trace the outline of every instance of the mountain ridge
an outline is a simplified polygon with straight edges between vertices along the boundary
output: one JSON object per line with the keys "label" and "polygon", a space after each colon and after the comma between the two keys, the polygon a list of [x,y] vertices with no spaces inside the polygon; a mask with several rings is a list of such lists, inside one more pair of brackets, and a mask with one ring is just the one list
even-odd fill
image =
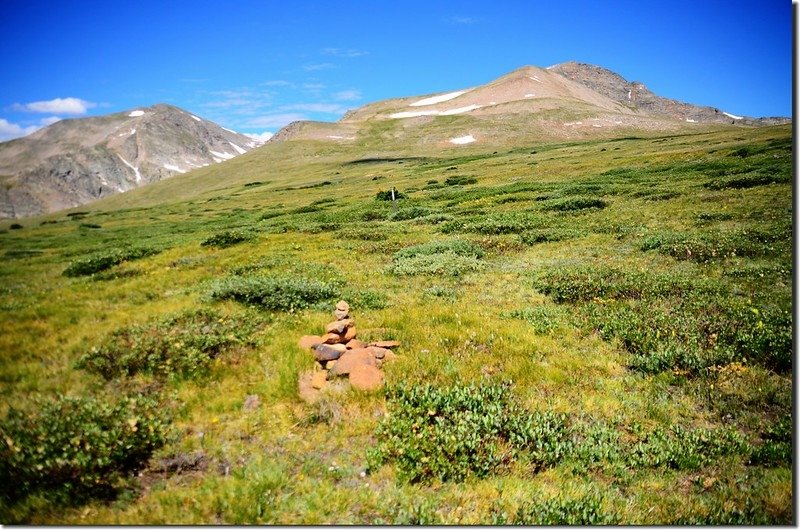
{"label": "mountain ridge", "polygon": [[257,141],[203,119],[175,106],[160,103],[147,107],[139,107],[102,116],[62,120],[22,138],[0,143],[0,218],[27,217],[82,205],[92,201],[229,159],[260,145]]}

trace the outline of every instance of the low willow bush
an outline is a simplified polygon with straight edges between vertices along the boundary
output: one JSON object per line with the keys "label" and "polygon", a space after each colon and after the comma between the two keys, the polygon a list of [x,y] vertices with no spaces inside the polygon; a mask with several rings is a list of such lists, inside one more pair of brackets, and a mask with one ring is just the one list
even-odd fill
{"label": "low willow bush", "polygon": [[251,232],[240,230],[231,230],[218,233],[211,236],[204,240],[201,244],[201,246],[205,246],[221,248],[225,248],[244,242],[249,241],[254,239],[255,235]]}
{"label": "low willow bush", "polygon": [[466,233],[471,232],[489,235],[510,234],[517,234],[545,227],[547,222],[544,218],[534,214],[523,212],[507,212],[509,213],[494,214],[479,216],[463,219],[458,219],[444,223],[440,227],[440,231],[447,234],[454,233]]}
{"label": "low willow bush", "polygon": [[539,305],[502,313],[500,317],[522,320],[529,324],[535,333],[542,335],[550,334],[555,330],[562,326],[569,316],[562,308],[550,305]]}
{"label": "low willow bush", "polygon": [[170,316],[141,325],[127,327],[116,330],[105,339],[99,347],[93,348],[78,360],[77,366],[100,375],[108,380],[140,373],[162,377],[195,377],[205,372],[211,360],[227,349],[239,345],[248,343],[253,326],[252,321],[233,317],[226,317],[212,311],[203,309]]}
{"label": "low willow bush", "polygon": [[0,424],[0,493],[7,500],[17,499],[37,491],[42,491],[65,502],[72,502],[94,496],[107,498],[113,496],[121,481],[143,467],[152,453],[166,442],[168,436],[169,418],[164,408],[154,399],[142,396],[126,397],[114,403],[93,397],[69,397],[60,395],[53,399],[37,401],[34,413],[12,407]]}
{"label": "low willow bush", "polygon": [[578,211],[588,209],[602,209],[607,207],[608,205],[605,201],[599,198],[575,196],[561,199],[557,199],[544,203],[541,209],[545,210],[563,212]]}
{"label": "low willow bush", "polygon": [[645,251],[654,250],[679,260],[689,260],[702,263],[736,257],[758,257],[785,254],[791,251],[791,228],[776,226],[769,229],[756,229],[718,232],[675,233],[669,232],[654,234],[643,239],[640,244],[640,250]]}
{"label": "low willow bush", "polygon": [[520,233],[519,237],[522,242],[527,245],[532,245],[542,243],[562,241],[580,238],[587,234],[578,230],[553,228],[542,228]]}
{"label": "low willow bush", "polygon": [[571,499],[565,499],[557,497],[523,502],[511,517],[504,512],[494,510],[491,525],[553,526],[578,526],[611,525],[618,524],[619,520],[616,514],[605,511],[602,506],[602,499],[596,495],[585,495],[587,496]]}
{"label": "low willow bush", "polygon": [[445,481],[462,481],[471,476],[484,477],[498,472],[508,465],[522,452],[538,467],[552,466],[569,450],[565,416],[552,413],[531,413],[520,406],[513,398],[510,385],[485,383],[441,388],[430,385],[400,385],[387,389],[387,414],[376,430],[377,446],[368,451],[367,459],[371,471],[387,463],[396,463],[399,480],[410,482],[428,482],[434,479]]}
{"label": "low willow bush", "polygon": [[74,261],[62,272],[64,276],[71,277],[88,276],[109,269],[126,261],[131,261],[140,259],[157,254],[162,251],[159,249],[144,247],[136,248],[114,249],[85,258]]}
{"label": "low willow bush", "polygon": [[332,301],[339,295],[339,288],[331,284],[301,277],[267,276],[233,276],[213,282],[209,295],[212,300],[231,300],[269,310],[291,312],[309,307],[321,302]]}
{"label": "low willow bush", "polygon": [[459,276],[468,272],[478,271],[484,269],[484,264],[481,260],[485,254],[483,248],[475,243],[463,240],[450,240],[448,241],[437,241],[405,248],[395,252],[392,263],[388,268],[389,272],[396,275],[419,275],[423,274],[449,276]]}

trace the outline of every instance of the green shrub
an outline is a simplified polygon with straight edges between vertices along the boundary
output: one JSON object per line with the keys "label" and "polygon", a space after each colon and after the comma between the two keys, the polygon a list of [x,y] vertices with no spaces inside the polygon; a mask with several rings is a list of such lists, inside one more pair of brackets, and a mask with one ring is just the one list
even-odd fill
{"label": "green shrub", "polygon": [[115,249],[83,259],[75,260],[63,271],[63,275],[69,277],[74,277],[90,275],[106,270],[123,262],[136,260],[157,254],[162,250],[152,248],[142,247],[137,248]]}
{"label": "green shrub", "polygon": [[410,257],[397,259],[388,267],[388,271],[396,275],[418,275],[422,274],[452,276],[459,276],[468,272],[478,271],[484,269],[484,263],[475,257],[458,255],[450,252],[425,255],[417,255]]}
{"label": "green shrub", "polygon": [[509,212],[507,213],[495,214],[451,221],[443,224],[440,231],[444,233],[467,232],[475,232],[490,235],[495,235],[526,232],[544,226],[546,221],[537,215],[523,212]]}
{"label": "green shrub", "polygon": [[22,225],[18,223],[12,223],[9,227],[9,229],[14,230],[18,230],[23,228],[23,225]]}
{"label": "green shrub", "polygon": [[503,513],[495,513],[492,524],[497,525],[549,526],[576,526],[613,525],[619,522],[618,517],[614,514],[605,512],[602,508],[601,499],[593,494],[575,499],[551,498],[540,500],[524,502],[517,510],[514,516],[510,519]]}
{"label": "green shrub", "polygon": [[632,464],[637,467],[666,467],[681,470],[694,470],[706,466],[722,456],[743,453],[748,446],[741,434],[732,429],[686,429],[680,426],[674,426],[670,431],[658,427],[646,435],[643,439],[632,446],[630,458]]}
{"label": "green shrub", "polygon": [[787,415],[779,419],[767,427],[762,434],[763,444],[752,451],[750,462],[755,465],[770,466],[784,466],[788,468],[792,466],[792,443],[793,439],[792,430],[792,417]]}
{"label": "green shrub", "polygon": [[[392,190],[388,190],[386,191],[379,191],[376,195],[376,200],[389,201],[393,201]],[[394,200],[397,200],[406,198],[406,195],[398,190],[394,190]]]}
{"label": "green shrub", "polygon": [[756,257],[789,253],[790,248],[791,230],[787,227],[775,226],[768,229],[755,229],[721,232],[677,233],[660,233],[651,235],[642,240],[639,248],[644,251],[655,250],[679,260],[690,260],[700,263],[736,257]]}
{"label": "green shrub", "polygon": [[403,208],[389,215],[388,219],[392,221],[400,221],[420,218],[431,214],[432,213],[431,209],[414,206],[415,207]]}
{"label": "green shrub", "polygon": [[123,478],[144,466],[151,453],[165,443],[169,424],[165,410],[156,400],[141,396],[123,398],[116,403],[109,403],[94,397],[69,397],[60,395],[53,399],[36,401],[36,411],[32,413],[12,407],[0,425],[0,492],[6,499],[16,499],[39,490],[71,502],[91,496],[110,496]]}
{"label": "green shrub", "polygon": [[553,228],[541,228],[532,230],[519,234],[519,238],[524,244],[531,245],[548,242],[554,242],[568,240],[582,237],[586,234],[578,230]]}
{"label": "green shrub", "polygon": [[231,299],[245,304],[257,306],[270,310],[291,312],[302,309],[323,301],[332,301],[339,293],[338,289],[332,285],[315,280],[297,277],[244,276],[233,276],[213,283],[210,295],[211,299],[224,300]]}
{"label": "green shrub", "polygon": [[106,379],[143,373],[163,377],[187,377],[199,375],[205,371],[209,362],[224,350],[236,345],[246,343],[248,335],[253,326],[244,319],[224,317],[212,311],[201,309],[167,317],[141,325],[118,329],[105,339],[99,347],[93,348],[79,359],[77,366],[100,375]]}
{"label": "green shrub", "polygon": [[607,207],[607,203],[602,199],[590,197],[581,197],[570,197],[562,199],[556,199],[543,206],[542,209],[562,212],[583,210],[586,209],[602,209]]}
{"label": "green shrub", "polygon": [[436,480],[446,481],[462,481],[471,476],[483,477],[497,472],[512,462],[523,450],[538,467],[550,466],[560,460],[568,449],[566,417],[550,413],[529,413],[513,400],[510,385],[483,383],[440,388],[430,385],[395,386],[387,389],[387,415],[376,430],[377,446],[367,452],[369,468],[374,469],[386,463],[396,463],[400,480],[411,482]]}
{"label": "green shrub", "polygon": [[250,232],[239,230],[231,230],[212,235],[201,243],[201,246],[210,246],[222,248],[226,248],[240,243],[254,239],[254,234]]}
{"label": "green shrub", "polygon": [[745,189],[773,184],[786,183],[791,183],[791,175],[786,173],[770,172],[764,172],[760,171],[752,173],[738,176],[712,180],[704,184],[705,188],[712,190],[737,189]]}
{"label": "green shrub", "polygon": [[477,179],[473,177],[465,176],[451,176],[446,178],[445,185],[449,186],[464,185],[474,184],[477,183]]}
{"label": "green shrub", "polygon": [[461,256],[471,257],[479,259],[484,257],[485,253],[482,247],[470,241],[457,239],[452,240],[438,241],[433,241],[426,243],[405,248],[395,253],[393,259],[398,260],[419,256],[449,253]]}
{"label": "green shrub", "polygon": [[551,333],[556,329],[561,326],[563,321],[567,318],[567,313],[560,308],[546,305],[536,306],[512,311],[501,315],[502,317],[523,320],[532,326],[535,333],[544,335]]}

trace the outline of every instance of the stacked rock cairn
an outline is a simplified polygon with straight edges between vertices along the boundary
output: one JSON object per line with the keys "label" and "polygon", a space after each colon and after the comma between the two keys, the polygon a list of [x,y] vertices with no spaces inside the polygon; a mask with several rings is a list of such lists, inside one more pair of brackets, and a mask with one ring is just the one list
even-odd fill
{"label": "stacked rock cairn", "polygon": [[347,377],[352,387],[360,390],[371,391],[380,388],[383,383],[383,374],[380,369],[384,362],[390,362],[397,357],[390,348],[399,347],[398,341],[381,341],[366,343],[359,340],[354,320],[350,315],[350,308],[348,302],[342,300],[336,304],[334,313],[336,320],[328,324],[325,329],[325,334],[321,336],[307,335],[300,338],[299,346],[310,351],[320,367],[311,377],[311,386],[318,390],[322,389],[331,381],[338,377]]}

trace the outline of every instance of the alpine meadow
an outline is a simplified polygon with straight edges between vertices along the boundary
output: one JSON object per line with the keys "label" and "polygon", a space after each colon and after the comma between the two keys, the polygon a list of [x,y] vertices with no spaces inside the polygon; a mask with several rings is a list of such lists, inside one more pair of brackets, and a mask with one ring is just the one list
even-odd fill
{"label": "alpine meadow", "polygon": [[[339,122],[293,122],[264,144],[220,162],[193,168],[62,211],[0,220],[0,522],[5,524],[156,525],[178,524],[677,525],[793,524],[793,137],[791,120],[746,118],[666,99],[601,67],[566,62],[549,68],[523,67],[483,86],[371,103],[346,114]],[[117,165],[117,178],[132,181],[133,171]],[[378,382],[362,385],[355,376],[369,372]],[[200,124],[183,116],[183,132]]]}

